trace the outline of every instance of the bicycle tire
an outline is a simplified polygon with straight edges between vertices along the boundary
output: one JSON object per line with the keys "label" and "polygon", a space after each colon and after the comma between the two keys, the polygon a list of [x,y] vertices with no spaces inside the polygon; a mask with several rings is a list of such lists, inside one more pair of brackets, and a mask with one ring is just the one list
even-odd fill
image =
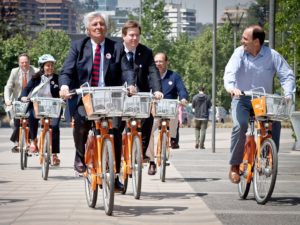
{"label": "bicycle tire", "polygon": [[163,182],[165,182],[166,169],[167,153],[167,134],[165,133],[164,132],[162,136],[161,147],[161,157],[160,174],[160,180]]}
{"label": "bicycle tire", "polygon": [[132,165],[132,180],[133,194],[135,199],[139,199],[141,194],[142,174],[142,161],[141,144],[139,136],[135,136],[133,137],[132,152],[132,161],[131,159]]}
{"label": "bicycle tire", "polygon": [[124,151],[122,151],[122,155],[121,162],[119,178],[120,178],[123,184],[124,188],[121,192],[122,194],[126,194],[128,185],[128,180],[127,167],[127,163],[125,159],[124,158],[124,153],[125,155]]}
{"label": "bicycle tire", "polygon": [[[254,194],[257,204],[265,204],[270,198],[273,192],[275,185],[277,174],[278,166],[278,162],[277,149],[274,141],[270,137],[269,139],[264,140],[261,146],[260,151],[260,156],[255,155],[255,163],[253,180],[254,188]],[[260,158],[260,162],[258,161]]]}
{"label": "bicycle tire", "polygon": [[102,153],[102,185],[103,201],[105,212],[109,217],[112,213],[114,205],[114,188],[115,184],[114,173],[114,162],[112,144],[110,139],[106,138],[103,140]]}
{"label": "bicycle tire", "polygon": [[84,181],[85,185],[85,192],[87,203],[90,208],[95,208],[97,200],[98,194],[98,185],[95,186],[95,190],[93,190],[93,179],[97,179],[95,175],[94,177],[93,175],[90,168],[87,168],[85,177]]}
{"label": "bicycle tire", "polygon": [[252,178],[253,173],[252,166],[253,158],[252,160],[252,155],[256,148],[256,144],[253,135],[248,135],[246,139],[245,147],[244,148],[243,161],[240,165],[240,181],[238,185],[238,189],[239,197],[242,199],[246,199],[248,195],[250,189]]}
{"label": "bicycle tire", "polygon": [[[95,184],[97,177],[92,172],[90,167],[88,166],[90,165],[86,165],[87,167],[86,173],[84,177],[85,188],[85,192],[87,203],[90,208],[95,208],[97,202],[98,192],[98,185],[95,185]],[[93,165],[93,158],[91,152],[92,151],[94,151],[95,146],[96,148],[95,141],[95,136],[93,135],[89,135],[86,144],[85,163],[87,164],[92,163]]]}
{"label": "bicycle tire", "polygon": [[47,131],[44,136],[44,141],[43,150],[41,154],[42,154],[42,176],[44,180],[47,180],[48,178],[49,172],[49,168],[51,160],[50,139],[49,132]]}
{"label": "bicycle tire", "polygon": [[20,155],[20,162],[21,170],[24,170],[27,166],[27,155],[28,157],[27,153],[26,138],[25,131],[26,130],[22,129],[20,131],[19,141]]}

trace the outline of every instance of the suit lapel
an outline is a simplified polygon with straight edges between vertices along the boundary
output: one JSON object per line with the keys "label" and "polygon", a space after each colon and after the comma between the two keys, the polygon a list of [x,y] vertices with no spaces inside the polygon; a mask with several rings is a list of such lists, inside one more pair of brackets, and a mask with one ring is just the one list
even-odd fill
{"label": "suit lapel", "polygon": [[91,78],[92,67],[93,63],[93,53],[91,39],[89,39],[86,43],[84,49],[84,53],[83,51],[84,57],[82,57],[87,59],[87,61],[88,77],[87,82],[89,82]]}
{"label": "suit lapel", "polygon": [[105,77],[107,73],[108,68],[110,60],[112,56],[112,50],[113,52],[111,44],[106,40],[108,39],[105,39],[104,53],[103,58],[104,56],[103,65],[103,72],[104,80],[105,82]]}

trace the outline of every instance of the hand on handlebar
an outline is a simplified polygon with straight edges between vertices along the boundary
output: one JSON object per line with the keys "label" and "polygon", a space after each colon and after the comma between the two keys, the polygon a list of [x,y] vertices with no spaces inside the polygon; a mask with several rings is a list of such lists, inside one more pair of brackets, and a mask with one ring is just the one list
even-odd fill
{"label": "hand on handlebar", "polygon": [[242,92],[240,89],[234,88],[229,91],[229,92],[231,95],[232,96],[238,97],[244,94]]}
{"label": "hand on handlebar", "polygon": [[131,96],[137,93],[137,89],[136,86],[132,85],[131,85],[127,87],[128,95],[129,96]]}
{"label": "hand on handlebar", "polygon": [[72,96],[70,94],[69,89],[63,89],[59,91],[59,94],[62,99],[66,100],[71,98]]}
{"label": "hand on handlebar", "polygon": [[21,97],[21,101],[24,102],[29,102],[30,100],[31,99],[25,96],[23,97]]}
{"label": "hand on handlebar", "polygon": [[180,102],[181,105],[186,106],[188,103],[189,102],[185,99],[181,99]]}
{"label": "hand on handlebar", "polygon": [[154,95],[155,99],[159,100],[163,98],[163,93],[159,91],[155,91],[157,92],[154,92]]}

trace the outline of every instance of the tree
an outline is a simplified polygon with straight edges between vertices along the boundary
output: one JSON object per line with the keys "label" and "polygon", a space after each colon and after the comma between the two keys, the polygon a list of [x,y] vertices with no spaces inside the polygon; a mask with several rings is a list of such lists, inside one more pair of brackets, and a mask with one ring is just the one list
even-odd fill
{"label": "tree", "polygon": [[[293,65],[296,69],[295,63],[299,62],[300,58],[300,19],[299,12],[300,4],[299,0],[278,0],[278,10],[276,16],[276,30],[277,34],[281,37],[281,43],[277,49],[284,57],[290,65]],[[296,109],[300,110],[300,79],[298,75],[296,78]],[[299,74],[299,65],[296,70],[296,74]]]}
{"label": "tree", "polygon": [[152,49],[154,53],[161,51],[167,52],[170,48],[170,41],[168,38],[168,34],[170,33],[171,25],[169,21],[164,17],[164,8],[165,4],[163,0],[143,0],[142,12],[143,11],[141,23],[142,29],[142,33],[141,42]]}
{"label": "tree", "polygon": [[38,34],[37,38],[32,42],[31,48],[29,51],[29,55],[31,56],[32,62],[36,65],[37,65],[38,57],[39,57],[44,54],[51,54],[56,60],[56,71],[60,71],[62,67],[64,61],[67,55],[69,49],[70,43],[70,39],[68,35],[63,31],[59,31],[51,29],[46,29]]}

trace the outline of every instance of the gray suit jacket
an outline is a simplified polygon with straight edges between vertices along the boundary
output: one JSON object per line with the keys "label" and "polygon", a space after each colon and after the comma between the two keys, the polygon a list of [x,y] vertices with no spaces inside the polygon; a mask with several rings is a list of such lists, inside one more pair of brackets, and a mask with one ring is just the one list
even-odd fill
{"label": "gray suit jacket", "polygon": [[[22,72],[20,68],[18,67],[13,69],[12,68],[9,78],[5,87],[4,88],[4,97],[5,101],[10,101],[19,100],[17,99],[21,96],[22,88]],[[29,73],[27,77],[27,82],[29,82],[34,74],[38,71],[38,69],[32,66],[30,66]]]}

